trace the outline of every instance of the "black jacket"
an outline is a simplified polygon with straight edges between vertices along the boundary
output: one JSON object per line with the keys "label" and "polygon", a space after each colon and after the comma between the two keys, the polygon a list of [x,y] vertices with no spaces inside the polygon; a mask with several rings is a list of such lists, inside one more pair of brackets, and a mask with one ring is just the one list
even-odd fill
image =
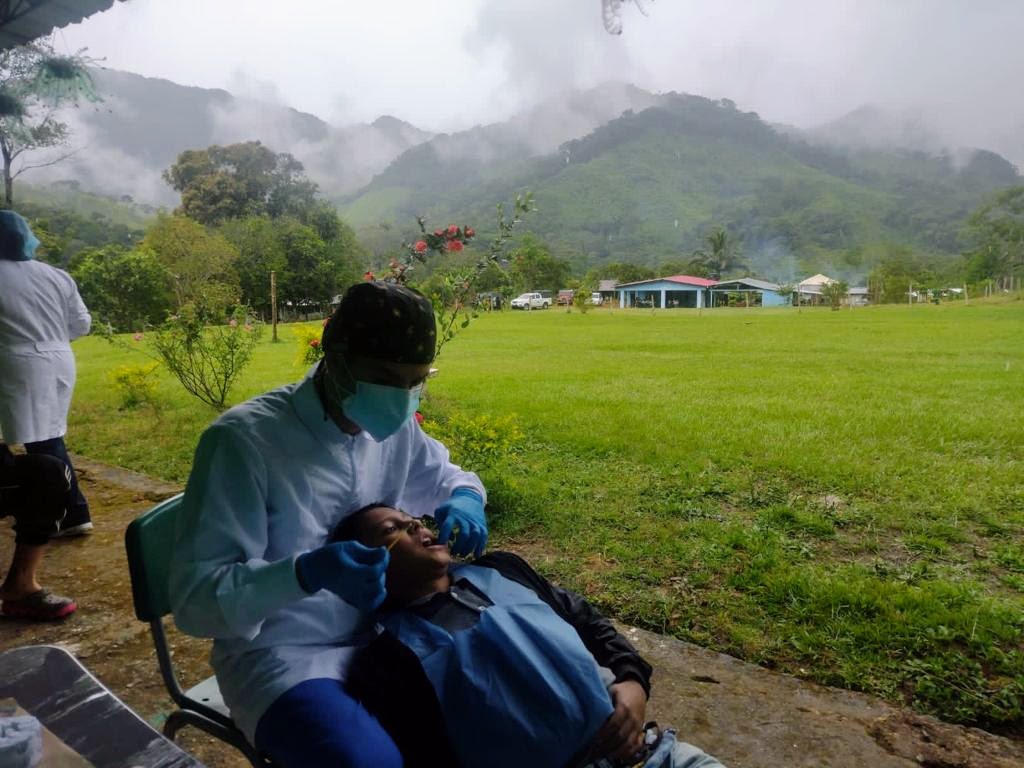
{"label": "black jacket", "polygon": [[[347,688],[380,722],[393,738],[403,755],[407,768],[448,768],[459,765],[446,735],[445,725],[436,695],[415,654],[385,631],[359,653],[351,665]],[[629,679],[638,682],[649,695],[652,669],[625,637],[618,633],[610,621],[593,608],[582,596],[554,585],[536,572],[520,556],[507,552],[491,552],[473,562],[476,566],[493,568],[507,578],[532,590],[564,620],[575,628],[585,646],[600,665],[611,669],[617,682]],[[473,727],[469,722],[461,727]]]}

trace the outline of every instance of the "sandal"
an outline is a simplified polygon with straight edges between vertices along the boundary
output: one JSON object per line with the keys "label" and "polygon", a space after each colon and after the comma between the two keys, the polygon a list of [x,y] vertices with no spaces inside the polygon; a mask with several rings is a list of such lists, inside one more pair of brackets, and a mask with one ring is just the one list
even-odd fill
{"label": "sandal", "polygon": [[36,621],[51,621],[65,618],[77,610],[77,604],[74,599],[53,595],[48,589],[41,589],[36,592],[15,600],[3,600],[0,610],[5,616]]}

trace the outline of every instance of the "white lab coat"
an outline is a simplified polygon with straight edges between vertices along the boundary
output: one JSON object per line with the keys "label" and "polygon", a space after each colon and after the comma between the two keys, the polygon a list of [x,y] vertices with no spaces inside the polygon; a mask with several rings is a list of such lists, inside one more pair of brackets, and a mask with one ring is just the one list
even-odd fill
{"label": "white lab coat", "polygon": [[394,435],[379,444],[364,433],[346,435],[327,417],[311,378],[274,390],[227,411],[201,437],[184,497],[170,577],[171,602],[177,627],[190,634],[215,638],[211,661],[233,718],[251,742],[262,712],[280,695],[305,680],[319,678],[343,679],[352,652],[374,632],[362,613],[328,591],[306,594],[295,576],[295,557],[323,545],[340,519],[373,501],[400,507],[416,517],[433,511],[459,486],[485,493],[478,477],[451,463],[445,447],[425,434],[412,418]]}
{"label": "white lab coat", "polygon": [[0,432],[7,443],[37,442],[63,436],[67,430],[67,416],[75,381],[75,361],[69,342],[89,332],[91,318],[74,281],[66,272],[39,261],[11,261],[0,258]]}

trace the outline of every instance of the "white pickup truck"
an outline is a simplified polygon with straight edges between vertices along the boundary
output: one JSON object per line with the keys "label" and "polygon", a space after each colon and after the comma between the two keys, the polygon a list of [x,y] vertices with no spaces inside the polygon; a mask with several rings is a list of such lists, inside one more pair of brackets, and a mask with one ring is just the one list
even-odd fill
{"label": "white pickup truck", "polygon": [[526,310],[539,309],[545,309],[550,307],[550,299],[543,297],[541,293],[537,292],[531,292],[522,294],[510,302],[512,309],[522,309]]}

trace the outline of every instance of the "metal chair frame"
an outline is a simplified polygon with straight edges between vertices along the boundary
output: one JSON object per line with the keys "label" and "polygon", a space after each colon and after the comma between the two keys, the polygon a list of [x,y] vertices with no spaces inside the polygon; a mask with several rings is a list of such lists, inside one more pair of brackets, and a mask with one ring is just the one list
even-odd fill
{"label": "metal chair frame", "polygon": [[125,540],[132,586],[134,608],[137,618],[148,623],[152,635],[159,668],[165,687],[178,709],[168,716],[163,729],[164,735],[173,740],[178,731],[183,727],[191,725],[232,746],[242,752],[254,768],[266,768],[273,765],[256,751],[231,719],[225,706],[215,677],[210,677],[188,690],[183,690],[175,673],[167,641],[163,620],[170,611],[166,582],[151,564],[146,562],[143,545],[147,523],[155,521],[158,517],[175,516],[181,504],[182,495],[180,494],[162,502],[132,522],[126,531]]}

